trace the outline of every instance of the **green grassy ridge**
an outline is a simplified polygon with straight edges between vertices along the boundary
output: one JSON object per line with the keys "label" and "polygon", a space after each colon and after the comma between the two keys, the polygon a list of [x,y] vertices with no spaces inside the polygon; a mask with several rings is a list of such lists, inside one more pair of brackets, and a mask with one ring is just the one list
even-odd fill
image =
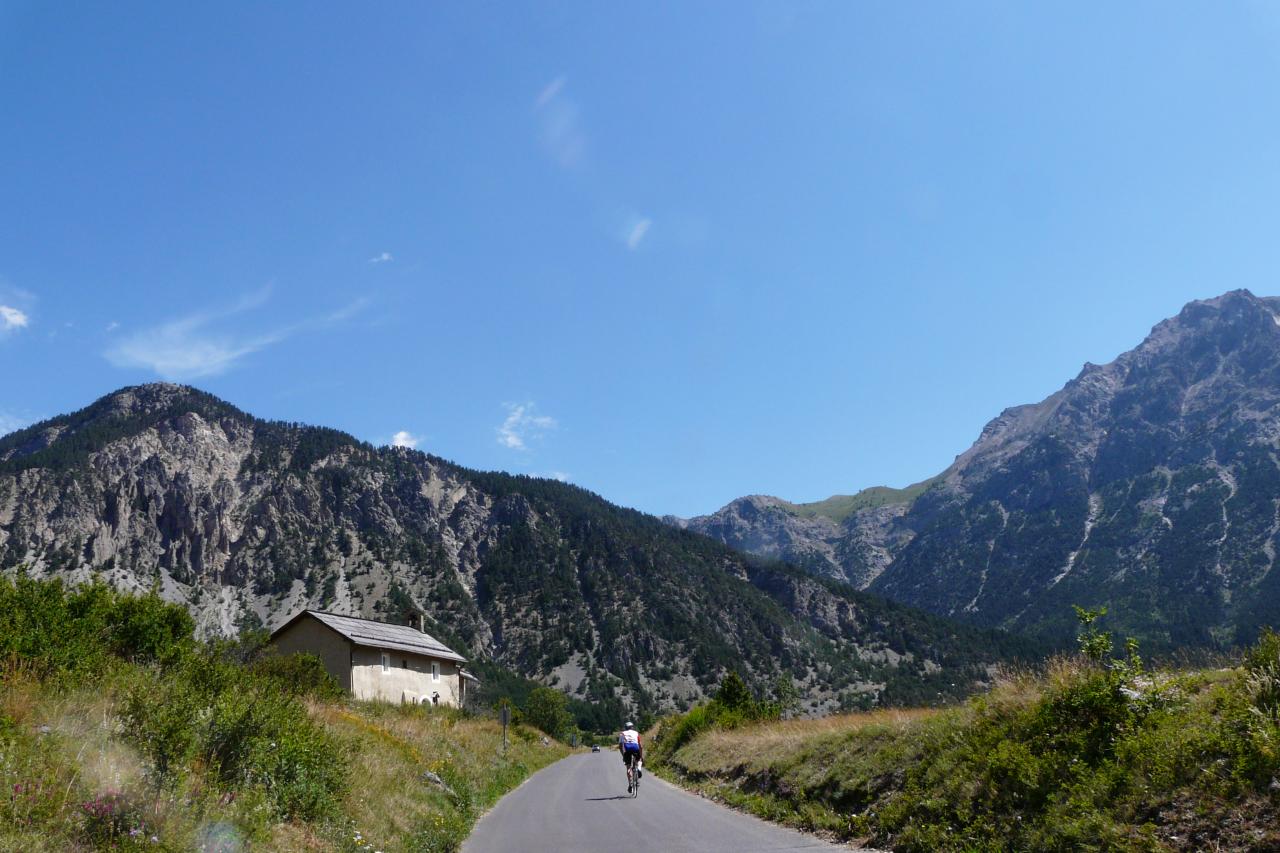
{"label": "green grassy ridge", "polygon": [[1103,665],[1084,658],[1060,658],[1039,674],[1023,674],[961,705],[936,711],[880,712],[825,720],[743,724],[734,730],[710,727],[670,749],[664,746],[662,729],[650,749],[650,765],[674,780],[769,820],[902,851],[1102,850],[1271,850],[1280,847],[1280,700],[1280,639],[1269,633],[1233,669],[1146,673],[1124,661]]}
{"label": "green grassy ridge", "polygon": [[783,502],[784,508],[794,515],[807,518],[824,517],[840,523],[859,510],[894,504],[910,503],[940,479],[935,477],[903,488],[880,486],[867,487],[852,495],[834,495],[824,500],[805,503]]}
{"label": "green grassy ridge", "polygon": [[526,726],[515,726],[506,750],[497,721],[450,709],[415,708],[344,700],[315,658],[259,656],[253,643],[196,644],[186,612],[153,596],[129,597],[97,584],[69,590],[57,582],[20,577],[0,583],[0,851],[28,851],[246,849],[338,851],[456,851],[482,812],[533,772],[569,752]]}

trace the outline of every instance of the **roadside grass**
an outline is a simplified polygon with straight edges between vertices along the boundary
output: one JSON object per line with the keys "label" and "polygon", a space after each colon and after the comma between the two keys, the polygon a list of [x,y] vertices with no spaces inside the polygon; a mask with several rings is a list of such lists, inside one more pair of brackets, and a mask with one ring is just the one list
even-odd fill
{"label": "roadside grass", "polygon": [[457,850],[482,812],[534,771],[568,754],[570,749],[554,741],[544,747],[539,736],[513,736],[504,756],[499,723],[448,709],[405,708],[372,703],[307,701],[306,715],[343,745],[345,789],[331,813],[313,820],[280,818],[268,793],[255,786],[225,786],[198,761],[162,781],[154,775],[154,766],[130,739],[121,722],[121,695],[131,674],[119,673],[92,687],[58,691],[10,668],[0,679],[0,851],[66,851],[100,849],[151,850],[239,849],[437,853]]}
{"label": "roadside grass", "polygon": [[668,778],[765,819],[847,840],[857,839],[903,851],[1092,850],[1270,850],[1280,846],[1280,640],[1269,633],[1229,669],[1145,671],[1133,653],[1127,661],[1102,661],[1084,656],[1057,658],[1038,671],[1005,672],[991,692],[945,710],[891,711],[705,729],[673,750],[665,750],[660,736],[651,748],[652,766]]}
{"label": "roadside grass", "polygon": [[510,746],[504,754],[498,723],[455,710],[356,702],[343,698],[315,657],[262,658],[239,643],[194,643],[189,615],[150,596],[134,599],[95,585],[68,591],[57,582],[0,579],[0,853],[23,851],[316,851],[320,853],[450,853],[457,850],[481,812],[534,771],[568,754],[568,748],[522,726],[513,727]]}
{"label": "roadside grass", "polygon": [[349,705],[317,704],[311,707],[312,716],[353,744],[350,772],[352,783],[341,808],[348,821],[343,838],[345,850],[371,849],[420,853],[444,853],[458,849],[484,811],[535,771],[569,754],[569,749],[556,741],[544,746],[538,737],[512,736],[504,756],[500,723],[449,709],[406,708],[376,703],[353,703]]}

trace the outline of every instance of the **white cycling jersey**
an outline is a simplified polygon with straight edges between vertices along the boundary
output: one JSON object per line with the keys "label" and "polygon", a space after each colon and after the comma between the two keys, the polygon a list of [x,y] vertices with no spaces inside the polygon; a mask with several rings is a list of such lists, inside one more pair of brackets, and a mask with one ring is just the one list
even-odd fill
{"label": "white cycling jersey", "polygon": [[630,745],[639,746],[640,742],[640,736],[639,732],[633,729],[629,729],[621,732],[619,739],[619,746],[625,746]]}

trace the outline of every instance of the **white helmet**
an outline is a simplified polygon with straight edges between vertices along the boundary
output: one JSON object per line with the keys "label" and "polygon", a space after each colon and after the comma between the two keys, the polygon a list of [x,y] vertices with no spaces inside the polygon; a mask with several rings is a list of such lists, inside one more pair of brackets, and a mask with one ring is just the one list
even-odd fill
{"label": "white helmet", "polygon": [[625,723],[625,727],[626,729],[630,729],[634,728],[634,723],[630,721],[629,721]]}

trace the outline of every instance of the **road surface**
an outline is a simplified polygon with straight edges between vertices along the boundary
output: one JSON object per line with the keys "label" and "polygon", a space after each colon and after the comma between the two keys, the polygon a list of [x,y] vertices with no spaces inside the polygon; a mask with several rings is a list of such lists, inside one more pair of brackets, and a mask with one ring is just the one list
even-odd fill
{"label": "road surface", "polygon": [[500,801],[477,825],[461,853],[603,853],[614,850],[629,853],[779,853],[849,850],[726,808],[680,790],[646,772],[637,799],[627,796],[625,770],[616,752],[577,754],[541,770]]}

